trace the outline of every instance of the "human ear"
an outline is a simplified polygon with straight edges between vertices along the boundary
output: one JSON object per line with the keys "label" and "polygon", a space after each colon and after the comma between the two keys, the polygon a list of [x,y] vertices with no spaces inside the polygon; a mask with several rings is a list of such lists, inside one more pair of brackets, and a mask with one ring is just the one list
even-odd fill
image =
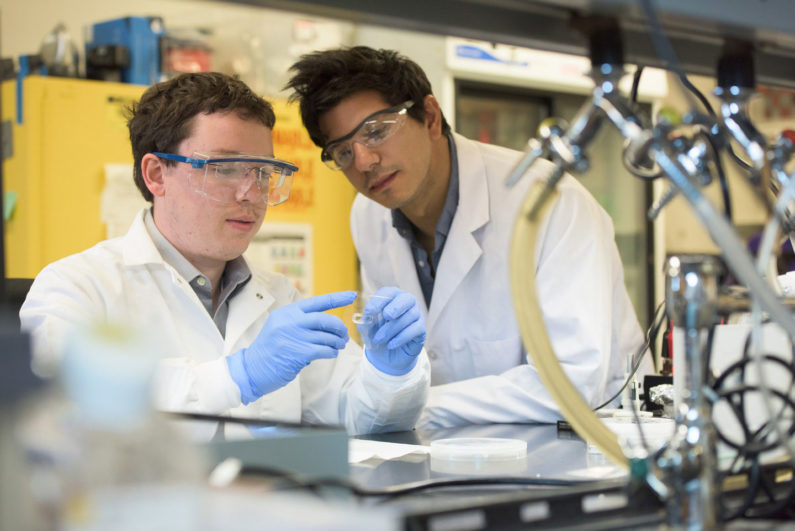
{"label": "human ear", "polygon": [[165,195],[165,186],[164,182],[165,166],[164,162],[158,157],[152,153],[148,153],[141,159],[141,172],[144,182],[149,190],[155,197],[159,197]]}
{"label": "human ear", "polygon": [[427,94],[423,100],[423,105],[425,116],[425,126],[429,131],[433,139],[441,137],[442,133],[442,112],[437,99],[431,94]]}

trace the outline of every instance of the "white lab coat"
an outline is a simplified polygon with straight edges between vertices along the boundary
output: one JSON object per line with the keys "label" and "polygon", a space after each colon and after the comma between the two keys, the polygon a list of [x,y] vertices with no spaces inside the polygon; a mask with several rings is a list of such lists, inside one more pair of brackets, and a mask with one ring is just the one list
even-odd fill
{"label": "white lab coat", "polygon": [[344,425],[350,433],[411,429],[426,399],[429,382],[429,365],[424,351],[413,370],[401,378],[384,374],[367,361],[358,345],[351,341],[335,360],[315,360],[289,384],[247,405],[242,405],[240,391],[230,376],[225,357],[250,344],[257,335],[272,310],[298,300],[300,296],[285,276],[273,273],[255,273],[242,290],[230,299],[226,333],[223,337],[188,282],[161,258],[144,225],[145,209],[138,215],[126,236],[102,242],[90,249],[50,264],[37,277],[20,312],[22,328],[33,334],[35,363],[40,367],[55,364],[66,337],[76,324],[99,320],[142,325],[150,337],[157,338],[159,351],[166,356],[160,361],[154,386],[156,407],[164,410],[198,412],[289,421]]}
{"label": "white lab coat", "polygon": [[[546,390],[524,351],[513,307],[508,262],[511,235],[519,207],[532,181],[548,174],[552,164],[543,160],[511,190],[503,182],[520,155],[517,151],[483,144],[455,135],[460,183],[459,204],[438,266],[430,308],[426,308],[408,242],[392,227],[391,211],[358,194],[351,212],[352,235],[360,258],[363,287],[368,292],[393,284],[415,295],[426,313],[427,334],[426,349],[431,360],[432,388],[417,428],[446,427],[469,423],[552,422],[561,418],[558,408]],[[615,243],[611,219],[578,181],[568,175],[559,183],[560,198],[542,228],[534,255],[540,303],[552,345],[565,371],[588,403],[594,406],[618,390],[624,378],[627,357],[643,343],[642,334],[623,283],[623,270]]]}

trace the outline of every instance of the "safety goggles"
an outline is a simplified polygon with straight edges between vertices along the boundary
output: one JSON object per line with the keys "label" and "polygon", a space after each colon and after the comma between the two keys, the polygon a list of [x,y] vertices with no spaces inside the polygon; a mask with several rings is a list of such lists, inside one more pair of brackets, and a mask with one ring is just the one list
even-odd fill
{"label": "safety goggles", "polygon": [[189,164],[188,182],[197,193],[220,203],[236,203],[242,197],[249,193],[251,186],[255,184],[259,193],[259,199],[271,206],[279,205],[288,199],[293,179],[293,173],[298,171],[298,167],[288,162],[275,158],[250,155],[238,155],[213,158],[209,156],[195,153],[190,157],[167,153],[153,152],[158,158]]}
{"label": "safety goggles", "polygon": [[410,100],[396,106],[378,111],[368,116],[361,122],[348,134],[327,144],[321,153],[321,160],[330,168],[334,170],[343,170],[351,164],[354,158],[353,143],[357,142],[369,148],[375,147],[381,144],[401,128],[407,118],[407,112],[415,103]]}

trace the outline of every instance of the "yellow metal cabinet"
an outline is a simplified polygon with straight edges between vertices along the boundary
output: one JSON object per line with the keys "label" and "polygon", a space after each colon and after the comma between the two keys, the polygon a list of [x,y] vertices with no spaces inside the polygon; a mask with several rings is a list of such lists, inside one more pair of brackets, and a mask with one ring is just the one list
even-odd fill
{"label": "yellow metal cabinet", "polygon": [[13,155],[5,162],[4,187],[6,192],[16,192],[17,202],[6,227],[7,274],[11,277],[33,277],[48,263],[87,248],[105,238],[105,229],[100,220],[100,195],[104,182],[104,163],[109,162],[133,162],[123,112],[125,106],[136,100],[144,90],[141,86],[34,76],[24,79],[22,94],[22,124],[17,123],[16,81],[3,82],[3,120],[13,120]]}
{"label": "yellow metal cabinet", "polygon": [[[13,155],[4,162],[4,190],[16,194],[16,205],[5,227],[8,277],[33,277],[48,263],[92,246],[106,237],[106,229],[100,217],[100,196],[105,183],[104,168],[105,163],[132,163],[124,109],[138,99],[145,88],[135,85],[34,76],[23,81],[22,124],[17,124],[16,81],[6,81],[2,85],[3,121],[13,121]],[[274,135],[276,156],[295,162],[301,169],[295,176],[294,191],[289,201],[268,211],[265,221],[311,225],[312,234],[314,294],[356,288],[358,275],[356,258],[349,230],[349,211],[355,192],[341,173],[331,171],[320,162],[319,149],[312,144],[300,121],[297,108],[282,101],[273,101],[277,119]]]}

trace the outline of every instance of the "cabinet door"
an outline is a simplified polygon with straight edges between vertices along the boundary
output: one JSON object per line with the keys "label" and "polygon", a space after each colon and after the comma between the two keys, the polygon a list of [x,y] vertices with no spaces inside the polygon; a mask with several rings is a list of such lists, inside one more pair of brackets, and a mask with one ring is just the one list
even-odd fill
{"label": "cabinet door", "polygon": [[[22,92],[22,121],[18,123],[14,114],[14,154],[5,164],[5,191],[16,193],[16,206],[6,226],[7,242],[7,269],[9,277],[33,277],[48,263],[92,246],[107,236],[100,215],[100,197],[105,180],[103,167],[108,163],[133,163],[126,126],[125,109],[139,98],[145,87],[133,85],[47,77],[31,76],[24,80]],[[10,81],[3,88],[4,118],[8,116],[4,109],[11,106],[15,111],[19,103],[16,99],[15,81]]]}

